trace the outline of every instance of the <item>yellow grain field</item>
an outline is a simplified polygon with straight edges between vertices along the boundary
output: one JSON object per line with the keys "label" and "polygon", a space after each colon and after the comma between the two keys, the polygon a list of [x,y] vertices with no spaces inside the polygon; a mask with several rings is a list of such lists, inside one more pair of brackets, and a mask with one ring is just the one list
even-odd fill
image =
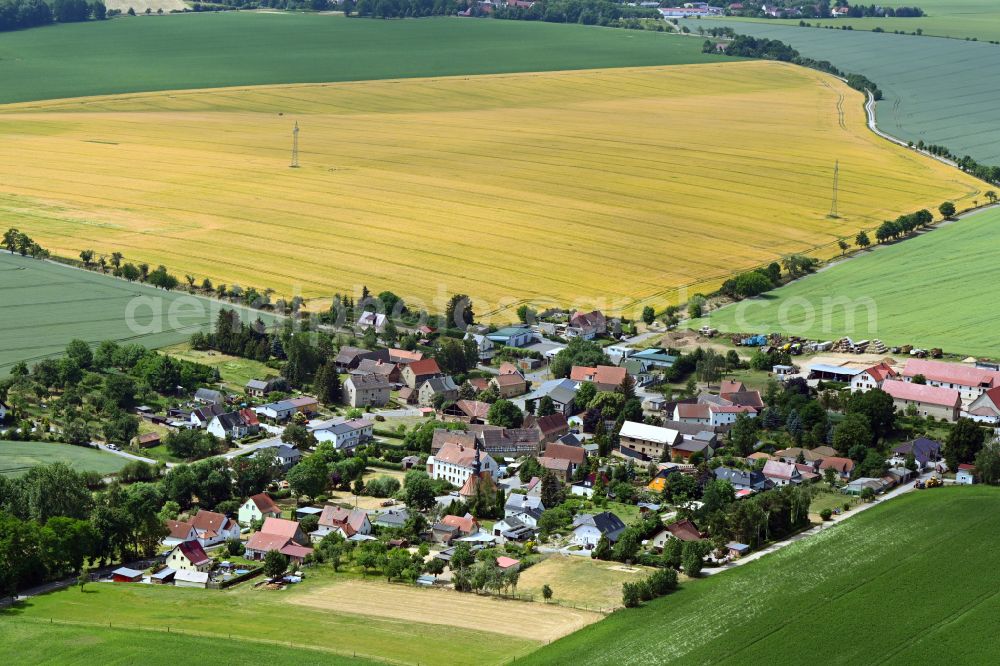
{"label": "yellow grain field", "polygon": [[[962,205],[981,195],[979,181],[878,139],[865,128],[861,96],[830,76],[773,61],[725,64],[172,92],[21,104],[0,107],[0,215],[59,253],[74,256],[82,249],[123,252],[128,260],[167,265],[172,272],[314,298],[368,288],[392,290],[437,312],[450,292],[470,293],[480,314],[520,301],[598,306],[631,313],[642,304],[665,305],[684,287],[695,291],[716,287],[726,275],[796,251],[835,255],[836,240],[891,217],[950,199]],[[834,160],[840,163],[839,219],[829,219]],[[293,122],[300,124],[301,168],[289,168]]]}

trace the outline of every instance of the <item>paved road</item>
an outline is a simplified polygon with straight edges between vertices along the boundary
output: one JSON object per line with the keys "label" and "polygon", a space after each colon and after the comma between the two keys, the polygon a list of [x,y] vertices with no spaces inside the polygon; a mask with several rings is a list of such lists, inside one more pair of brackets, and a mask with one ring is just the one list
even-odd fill
{"label": "paved road", "polygon": [[280,435],[248,444],[247,444],[223,454],[219,457],[229,460],[234,458],[249,454],[263,448],[274,447],[281,445],[282,443]]}
{"label": "paved road", "polygon": [[[158,463],[155,459],[139,456],[125,451],[112,449],[107,446],[107,445],[96,442],[92,442],[92,445],[103,451],[126,458],[130,460],[145,462],[154,465]],[[167,463],[168,467],[173,466],[175,463]]]}

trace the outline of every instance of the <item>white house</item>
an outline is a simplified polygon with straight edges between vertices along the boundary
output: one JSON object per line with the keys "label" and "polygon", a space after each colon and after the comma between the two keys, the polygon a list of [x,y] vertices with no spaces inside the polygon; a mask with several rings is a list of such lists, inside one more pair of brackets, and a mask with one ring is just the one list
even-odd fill
{"label": "white house", "polygon": [[370,535],[372,531],[372,525],[366,512],[359,509],[348,509],[328,505],[323,508],[318,524],[318,529],[309,534],[311,541],[317,543],[332,532],[338,532],[345,539],[350,539],[358,535]]}
{"label": "white house", "polygon": [[606,537],[611,544],[615,543],[626,527],[622,520],[615,514],[606,511],[598,514],[581,514],[576,517],[572,525],[573,530],[572,543],[590,550],[596,546],[602,535]]}
{"label": "white house", "polygon": [[256,521],[262,521],[267,518],[280,518],[281,514],[281,509],[266,493],[261,493],[250,497],[241,505],[238,515],[238,520],[241,525],[247,526]]}
{"label": "white house", "polygon": [[479,360],[483,362],[489,362],[495,355],[495,343],[485,336],[471,333],[467,333],[465,339],[474,341],[476,345]]}
{"label": "white house", "polygon": [[446,481],[461,488],[473,474],[478,461],[479,471],[489,473],[495,480],[498,473],[498,466],[495,460],[486,452],[459,444],[449,442],[444,444],[437,454],[428,458],[427,463],[427,473],[433,479]]}
{"label": "white house", "polygon": [[209,546],[240,538],[240,526],[232,519],[220,513],[205,510],[201,510],[191,519],[190,523],[196,533],[198,542],[203,546]]}
{"label": "white house", "polygon": [[180,543],[172,550],[165,560],[165,564],[176,571],[191,571],[206,572],[212,569],[212,560],[208,557],[200,543],[195,540]]}
{"label": "white house", "polygon": [[339,450],[351,450],[373,438],[374,422],[359,418],[350,420],[325,422],[312,431],[318,442],[331,442]]}
{"label": "white house", "polygon": [[259,423],[255,413],[251,410],[247,409],[216,416],[211,420],[207,428],[207,432],[220,439],[224,439],[228,436],[234,439],[240,439],[259,432]]}
{"label": "white house", "polygon": [[668,456],[670,448],[680,442],[682,437],[678,430],[631,421],[624,421],[619,433],[620,448],[629,450],[640,455],[645,460],[651,459],[658,460],[667,452]]}
{"label": "white house", "polygon": [[379,333],[383,332],[387,321],[387,315],[366,311],[362,313],[357,322],[357,326],[362,329],[374,328]]}
{"label": "white house", "polygon": [[895,369],[885,363],[881,363],[865,370],[851,379],[850,388],[852,392],[863,392],[877,388],[881,388],[883,383],[887,379],[895,379],[898,375]]}
{"label": "white house", "polygon": [[295,404],[286,400],[273,403],[269,403],[265,405],[254,408],[254,411],[261,416],[278,421],[283,421],[291,417],[297,410]]}
{"label": "white house", "polygon": [[955,480],[955,484],[967,485],[971,485],[975,483],[975,474],[976,470],[974,465],[968,464],[960,464],[956,473]]}

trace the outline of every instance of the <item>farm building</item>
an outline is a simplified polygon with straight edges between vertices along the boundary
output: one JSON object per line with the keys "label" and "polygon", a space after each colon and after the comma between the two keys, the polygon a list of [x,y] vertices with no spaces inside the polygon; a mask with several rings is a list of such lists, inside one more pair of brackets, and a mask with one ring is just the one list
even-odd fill
{"label": "farm building", "polygon": [[920,416],[953,421],[958,420],[962,403],[959,391],[954,389],[937,386],[917,384],[910,382],[894,380],[886,380],[881,388],[892,397],[897,410],[904,412],[912,405]]}
{"label": "farm building", "polygon": [[502,346],[513,347],[524,347],[530,345],[534,338],[534,334],[529,326],[512,326],[510,327],[502,328],[494,332],[486,334],[486,337],[495,343]]}
{"label": "farm building", "polygon": [[1000,371],[975,366],[920,359],[910,359],[902,371],[903,382],[912,382],[916,376],[923,376],[928,386],[957,390],[963,403],[971,403],[992,388],[1000,386]]}
{"label": "farm building", "polygon": [[880,364],[870,367],[853,377],[850,385],[851,391],[859,391],[863,392],[876,388],[881,388],[883,383],[887,379],[894,379],[898,376],[898,372],[886,363],[880,363]]}
{"label": "farm building", "polygon": [[975,479],[976,469],[974,465],[968,464],[960,464],[956,473],[955,482],[956,484],[965,485],[971,485],[975,483]]}
{"label": "farm building", "polygon": [[112,578],[113,582],[130,583],[136,583],[141,582],[143,574],[141,570],[136,570],[125,567],[121,567],[112,571]]}
{"label": "farm building", "polygon": [[962,416],[966,417],[981,423],[994,424],[1000,424],[1000,386],[988,390],[971,402],[965,410],[963,410]]}

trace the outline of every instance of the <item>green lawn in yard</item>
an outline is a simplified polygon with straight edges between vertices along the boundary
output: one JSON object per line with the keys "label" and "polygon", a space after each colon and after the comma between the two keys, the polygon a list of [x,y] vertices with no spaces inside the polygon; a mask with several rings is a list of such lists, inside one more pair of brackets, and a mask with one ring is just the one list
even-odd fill
{"label": "green lawn in yard", "polygon": [[701,54],[701,41],[664,33],[536,22],[442,18],[388,21],[309,14],[226,12],[131,18],[81,24],[65,24],[5,33],[0,45],[0,103],[127,92],[287,83],[322,82],[693,63],[719,61],[719,56]]}
{"label": "green lawn in yard", "polygon": [[[772,22],[740,22],[727,19],[682,22],[691,28],[729,25],[739,33],[780,40],[791,45],[807,57],[829,61],[843,71],[863,74],[876,83],[885,97],[876,106],[876,116],[880,130],[904,140],[944,145],[957,155],[970,155],[984,164],[1000,165],[1000,128],[996,110],[1000,104],[1000,46],[986,43],[902,35],[798,27]],[[1000,25],[1000,9],[994,12],[994,25]],[[841,185],[845,174],[841,163]]]}
{"label": "green lawn in yard", "polygon": [[[761,297],[728,306],[690,324],[695,327],[707,324],[725,331],[770,333],[776,332],[832,341],[846,335],[856,340],[880,338],[888,345],[910,344],[924,348],[938,347],[961,355],[998,356],[996,332],[1000,323],[1000,309],[988,305],[993,285],[1000,277],[1000,262],[994,260],[1000,250],[1000,210],[991,209],[913,238],[867,252],[821,272],[784,286]],[[849,303],[852,307],[837,306],[838,298]]]}
{"label": "green lawn in yard", "polygon": [[[236,663],[264,663],[254,657],[273,655],[271,642],[317,650],[321,653],[298,649],[280,661],[295,664],[301,655],[309,663],[343,663],[342,656],[372,657],[381,661],[430,664],[467,663],[470,655],[476,655],[476,663],[497,664],[506,662],[511,654],[523,654],[534,642],[479,631],[334,612],[286,602],[291,596],[312,590],[309,581],[294,589],[283,591],[262,591],[245,584],[228,591],[203,590],[133,584],[93,583],[82,593],[75,588],[36,597],[0,614],[0,636],[17,637],[15,627],[26,627],[37,641],[47,641],[50,630],[62,650],[71,651],[65,627],[40,625],[50,618],[77,623],[98,643],[108,643],[113,654],[128,654],[146,664],[146,658],[159,659],[156,646],[167,638],[166,629],[181,634],[173,639],[173,660],[178,650],[205,644],[202,637],[188,644],[187,631],[229,646],[246,646],[249,652],[236,658]],[[122,631],[131,636],[132,652],[123,644]],[[14,652],[10,641],[4,640],[0,649]],[[214,663],[233,663],[213,653]],[[109,663],[101,649],[100,653],[102,663]],[[19,658],[5,663],[23,663]]]}
{"label": "green lawn in yard", "polygon": [[818,515],[824,509],[829,509],[832,511],[838,509],[842,511],[845,503],[851,504],[852,508],[857,504],[857,499],[846,495],[838,491],[829,490],[827,484],[823,481],[819,481],[817,484],[818,489],[810,504],[809,513]]}
{"label": "green lawn in yard", "polygon": [[118,471],[129,461],[123,457],[108,453],[99,450],[66,444],[47,442],[29,442],[0,440],[0,476],[19,476],[35,466],[57,462],[64,462],[77,471],[94,471],[103,474],[110,474]]}
{"label": "green lawn in yard", "polygon": [[1000,488],[970,486],[909,493],[745,565],[705,579],[683,583],[679,591],[638,608],[619,611],[600,622],[548,645],[523,661],[532,664],[796,664],[805,663],[842,664],[881,663],[904,664],[932,662],[996,664],[1000,651],[988,637],[1000,630],[1000,590],[986,581],[1000,563],[1000,552],[985,546],[1000,527]]}
{"label": "green lawn in yard", "polygon": [[[233,306],[175,291],[164,291],[147,285],[128,282],[98,273],[10,254],[0,249],[0,341],[0,377],[7,375],[15,362],[24,361],[30,365],[43,358],[60,354],[71,339],[78,338],[94,345],[108,339],[123,343],[139,343],[151,349],[186,341],[195,330],[207,330],[213,325],[220,309]],[[269,323],[274,319],[266,314],[261,317]]]}
{"label": "green lawn in yard", "polygon": [[242,391],[249,380],[254,379],[262,379],[279,376],[279,372],[258,361],[228,355],[211,351],[201,351],[192,349],[189,343],[182,343],[162,349],[163,352],[177,358],[210,366],[218,369],[223,380],[233,391]]}

